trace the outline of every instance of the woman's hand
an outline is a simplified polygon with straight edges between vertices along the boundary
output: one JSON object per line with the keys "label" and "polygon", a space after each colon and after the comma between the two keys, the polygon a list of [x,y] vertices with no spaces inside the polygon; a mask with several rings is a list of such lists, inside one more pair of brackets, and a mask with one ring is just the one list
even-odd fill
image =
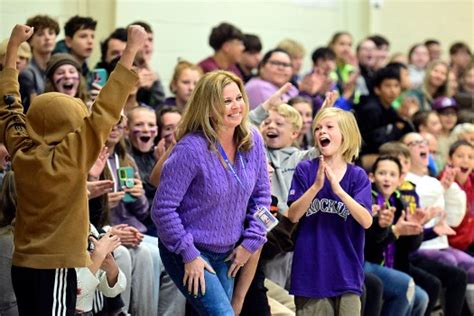
{"label": "woman's hand", "polygon": [[204,268],[215,275],[215,270],[203,259],[199,256],[191,262],[185,263],[184,268],[183,286],[187,287],[189,293],[197,297],[199,293],[199,288],[200,286],[202,295],[205,295],[206,290],[205,285]]}
{"label": "woman's hand", "polygon": [[232,263],[229,269],[228,274],[229,277],[235,277],[240,268],[242,268],[247,262],[252,254],[242,246],[241,245],[236,248],[233,251],[226,260],[227,261],[232,261]]}

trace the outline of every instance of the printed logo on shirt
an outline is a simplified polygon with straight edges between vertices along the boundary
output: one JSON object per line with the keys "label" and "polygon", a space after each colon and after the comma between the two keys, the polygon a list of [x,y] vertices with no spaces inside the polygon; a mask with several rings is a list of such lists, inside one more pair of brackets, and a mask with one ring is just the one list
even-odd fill
{"label": "printed logo on shirt", "polygon": [[347,221],[347,218],[350,213],[343,202],[333,200],[324,198],[322,199],[315,198],[312,202],[309,209],[306,213],[307,218],[308,217],[315,214],[320,211],[325,213],[336,214],[343,218]]}
{"label": "printed logo on shirt", "polygon": [[289,195],[294,195],[295,194],[295,190],[293,189],[292,188],[289,192]]}

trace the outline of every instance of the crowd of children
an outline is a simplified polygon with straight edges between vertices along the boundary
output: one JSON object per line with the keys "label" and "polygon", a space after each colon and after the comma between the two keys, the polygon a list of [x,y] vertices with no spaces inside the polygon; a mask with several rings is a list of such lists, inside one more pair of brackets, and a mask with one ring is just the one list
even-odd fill
{"label": "crowd of children", "polygon": [[[56,43],[60,25],[48,15],[38,15],[15,27],[10,38],[0,44],[0,165],[2,178],[0,228],[0,315],[192,315],[196,314],[289,315],[429,315],[438,308],[446,315],[474,315],[474,60],[469,46],[458,41],[449,48],[449,61],[443,60],[441,43],[432,39],[413,45],[407,54],[390,53],[390,42],[378,34],[362,39],[354,51],[351,33],[336,32],[325,46],[314,49],[311,69],[301,73],[304,45],[287,38],[261,56],[262,44],[258,35],[246,34],[228,22],[213,27],[208,41],[215,53],[200,62],[178,61],[166,96],[158,73],[149,65],[153,57],[153,31],[149,24],[139,21],[117,29],[101,42],[101,60],[93,70],[87,62],[94,48],[94,33],[98,22],[89,17],[74,16],[64,24],[65,40]],[[264,239],[263,231],[253,214],[269,201],[267,186],[271,188],[271,212],[280,222]],[[230,126],[237,131],[229,139],[222,128]],[[216,296],[214,286],[225,287],[222,296]],[[227,227],[215,233],[215,221]],[[224,280],[227,274],[239,280],[235,283]],[[269,169],[262,170],[264,153]]]}

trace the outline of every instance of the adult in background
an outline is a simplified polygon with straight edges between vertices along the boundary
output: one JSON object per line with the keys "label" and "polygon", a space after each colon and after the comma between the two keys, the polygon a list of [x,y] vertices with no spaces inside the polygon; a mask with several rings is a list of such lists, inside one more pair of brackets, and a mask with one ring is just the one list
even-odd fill
{"label": "adult in background", "polygon": [[300,71],[303,64],[303,59],[306,53],[305,49],[303,44],[293,39],[288,38],[281,41],[277,46],[277,48],[280,48],[286,51],[290,54],[292,61],[292,77],[290,82],[294,85],[298,87],[298,83],[302,78],[300,75]]}
{"label": "adult in background", "polygon": [[260,207],[270,207],[270,188],[263,141],[257,130],[250,130],[248,119],[249,108],[246,94],[241,80],[229,72],[218,71],[207,74],[199,81],[178,128],[175,145],[164,163],[152,210],[152,217],[157,227],[161,257],[167,271],[177,286],[201,315],[239,315],[241,303],[236,299],[246,292],[240,281],[236,284],[236,294],[233,298],[234,276],[251,259],[251,263],[241,270],[244,274],[255,267],[253,260],[265,241],[265,225],[253,216]]}

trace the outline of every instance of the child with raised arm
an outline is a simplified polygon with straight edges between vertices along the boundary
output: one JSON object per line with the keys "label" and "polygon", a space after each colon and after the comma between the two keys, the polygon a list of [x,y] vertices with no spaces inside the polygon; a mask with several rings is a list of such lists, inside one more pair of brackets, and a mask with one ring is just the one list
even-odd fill
{"label": "child with raised arm", "polygon": [[293,222],[300,222],[296,236],[295,249],[292,266],[291,293],[295,295],[296,315],[353,315],[360,313],[362,288],[364,277],[364,230],[372,225],[371,204],[371,184],[364,170],[350,163],[358,156],[361,143],[361,137],[353,114],[337,108],[325,108],[318,113],[313,124],[315,143],[322,155],[318,158],[301,162],[297,165],[293,178],[288,199],[289,208],[288,215]]}
{"label": "child with raised arm", "polygon": [[46,93],[36,97],[31,103],[28,113],[24,115],[19,91],[18,74],[15,63],[18,47],[33,34],[33,28],[18,24],[13,30],[8,44],[4,70],[0,75],[0,141],[5,144],[12,158],[12,166],[15,171],[15,182],[17,190],[17,210],[15,234],[15,249],[12,262],[12,279],[20,315],[36,315],[75,314],[77,279],[74,268],[91,266],[92,262],[87,251],[87,239],[89,228],[86,181],[88,172],[96,160],[112,127],[119,119],[123,105],[138,79],[136,74],[130,70],[136,54],[145,41],[146,33],[141,27],[133,26],[129,27],[128,42],[120,63],[98,96],[89,115],[86,105],[80,100],[61,93]]}

